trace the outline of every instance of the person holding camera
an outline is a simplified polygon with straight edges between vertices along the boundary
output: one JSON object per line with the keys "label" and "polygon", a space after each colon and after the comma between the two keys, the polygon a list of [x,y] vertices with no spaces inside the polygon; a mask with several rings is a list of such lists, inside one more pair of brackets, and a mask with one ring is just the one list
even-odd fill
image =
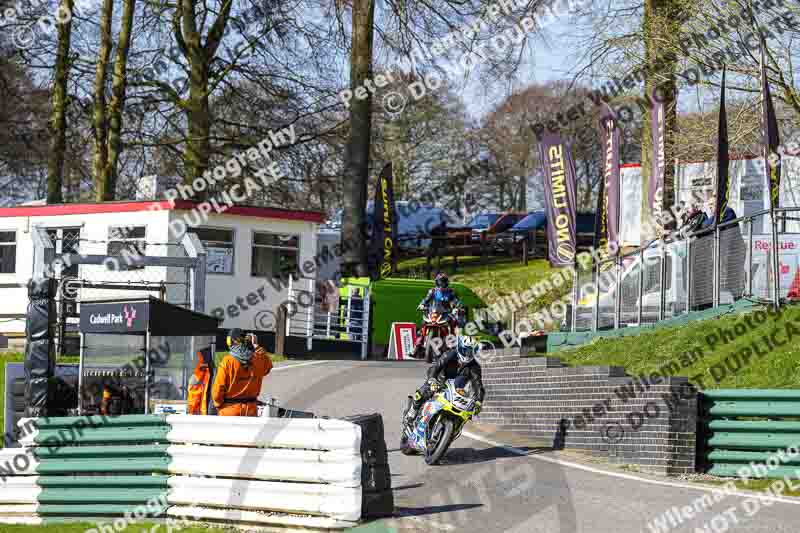
{"label": "person holding camera", "polygon": [[268,375],[273,366],[272,360],[264,349],[259,344],[255,334],[245,334],[241,329],[235,328],[229,332],[227,340],[229,352],[220,363],[212,389],[212,399],[220,416],[258,416],[258,398],[261,391],[263,378]]}

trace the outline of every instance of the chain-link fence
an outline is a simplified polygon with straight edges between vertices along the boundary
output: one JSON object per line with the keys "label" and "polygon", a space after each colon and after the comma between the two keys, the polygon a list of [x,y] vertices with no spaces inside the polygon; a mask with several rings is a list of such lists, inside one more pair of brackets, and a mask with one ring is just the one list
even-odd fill
{"label": "chain-link fence", "polygon": [[589,269],[578,267],[572,301],[575,319],[566,322],[572,331],[599,330],[653,323],[686,313],[734,303],[743,299],[775,304],[791,300],[800,300],[800,208],[776,209],[774,215],[767,211],[710,226],[688,233],[679,232],[669,238],[652,242],[646,246],[594,265]]}

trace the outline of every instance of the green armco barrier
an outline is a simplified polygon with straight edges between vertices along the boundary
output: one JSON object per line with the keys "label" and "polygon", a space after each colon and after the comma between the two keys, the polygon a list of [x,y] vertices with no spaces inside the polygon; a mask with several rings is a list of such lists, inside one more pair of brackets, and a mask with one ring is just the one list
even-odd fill
{"label": "green armco barrier", "polygon": [[40,476],[37,481],[38,486],[43,488],[64,487],[132,487],[137,488],[141,487],[160,488],[164,489],[168,488],[169,475],[154,475],[119,475],[97,476],[68,476],[64,475],[54,476]]}
{"label": "green armco barrier", "polygon": [[146,445],[120,445],[111,447],[107,446],[67,446],[59,448],[51,447],[38,447],[33,449],[36,456],[43,459],[47,459],[52,455],[56,455],[60,458],[69,458],[92,457],[102,456],[105,457],[129,457],[156,456],[165,454],[169,445],[167,444],[150,444]]}
{"label": "green armco barrier", "polygon": [[[751,478],[765,478],[780,479],[787,478],[791,479],[797,477],[796,467],[779,466],[774,469],[767,471],[763,476],[760,472],[748,470]],[[708,471],[709,474],[722,477],[739,477],[738,473],[744,464],[735,464],[715,463]]]}
{"label": "green armco barrier", "polygon": [[[422,317],[417,307],[426,294],[434,285],[433,280],[424,280],[401,278],[387,278],[369,283],[368,278],[346,278],[341,281],[346,284],[363,287],[368,285],[370,289],[371,299],[372,344],[388,344],[389,340],[391,324],[395,322],[411,322],[420,324]],[[450,285],[464,305],[470,310],[486,307],[485,303],[470,289],[462,284],[450,282]]]}
{"label": "green armco barrier", "polygon": [[800,401],[719,401],[709,408],[709,413],[713,416],[770,416],[774,417],[791,416],[800,416]]}
{"label": "green armco barrier", "polygon": [[800,450],[800,411],[800,390],[768,389],[711,389],[703,391],[700,406],[704,422],[698,426],[698,439],[707,473],[720,476],[737,476],[741,468],[746,467],[751,477],[782,478],[788,474],[796,475],[795,465],[800,465],[800,455],[790,456],[786,450]]}
{"label": "green armco barrier", "polygon": [[132,426],[167,426],[166,415],[138,415],[108,416],[91,415],[87,416],[61,417],[54,417],[50,418],[44,417],[36,419],[36,426],[40,429],[66,428],[71,427],[75,428],[103,426],[103,427],[110,426],[116,427],[121,426],[131,427]]}
{"label": "green armco barrier", "polygon": [[800,444],[800,434],[768,433],[751,434],[747,433],[714,432],[713,436],[708,441],[708,445],[714,448],[725,450],[781,450]]}
{"label": "green armco barrier", "polygon": [[[738,450],[718,450],[710,453],[708,457],[716,462],[723,463],[765,463],[767,459],[771,457],[773,453],[767,452],[758,452]],[[800,465],[800,456],[787,459],[784,463],[786,465]]]}
{"label": "green armco barrier", "polygon": [[166,455],[141,458],[125,458],[109,459],[101,455],[92,458],[64,459],[54,457],[50,458],[43,458],[36,468],[36,472],[40,474],[62,474],[95,472],[99,471],[113,473],[155,472],[160,473],[167,473],[172,459]]}
{"label": "green armco barrier", "polygon": [[[62,446],[66,443],[77,444],[100,444],[134,442],[149,442],[162,440],[170,430],[170,426],[165,425],[161,426],[122,426],[98,427],[84,430],[82,435],[77,429],[70,430],[58,429],[41,429],[34,439],[37,444],[43,446]],[[71,430],[72,434],[64,435]]]}
{"label": "green armco barrier", "polygon": [[715,431],[735,431],[757,433],[795,433],[800,434],[800,422],[790,421],[753,421],[749,420],[745,421],[733,420],[714,420],[709,423],[709,428]]}
{"label": "green armco barrier", "polygon": [[800,401],[800,390],[786,389],[711,389],[703,391],[704,397],[710,400],[733,400],[737,399],[748,400],[795,400]]}

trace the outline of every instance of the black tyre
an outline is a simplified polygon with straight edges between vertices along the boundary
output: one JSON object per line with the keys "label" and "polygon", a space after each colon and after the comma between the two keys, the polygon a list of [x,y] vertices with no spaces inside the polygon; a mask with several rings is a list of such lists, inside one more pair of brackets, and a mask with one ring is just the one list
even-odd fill
{"label": "black tyre", "polygon": [[448,417],[439,416],[434,423],[431,433],[431,438],[426,449],[425,462],[429,465],[435,465],[443,458],[451,442],[454,429],[454,421]]}
{"label": "black tyre", "polygon": [[433,343],[427,342],[427,338],[426,340],[425,353],[425,359],[426,363],[430,364],[433,362],[434,354],[434,350],[432,344]]}

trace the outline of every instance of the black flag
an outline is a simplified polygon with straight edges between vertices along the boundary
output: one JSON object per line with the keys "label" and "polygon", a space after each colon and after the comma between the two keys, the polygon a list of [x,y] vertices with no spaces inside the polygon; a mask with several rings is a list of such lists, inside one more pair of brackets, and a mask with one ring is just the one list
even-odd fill
{"label": "black flag", "polygon": [[548,258],[552,267],[569,267],[575,265],[576,249],[576,172],[569,145],[556,133],[548,131],[541,138],[539,145],[540,160],[543,166],[546,215],[546,231],[548,242]]}
{"label": "black flag", "polygon": [[728,204],[729,182],[729,149],[727,119],[725,99],[726,81],[726,67],[723,63],[721,86],[720,107],[718,121],[717,173],[715,216],[715,224],[720,223]]}
{"label": "black flag", "polygon": [[391,162],[383,168],[378,180],[376,190],[373,213],[372,235],[370,246],[371,279],[375,280],[387,277],[396,270],[397,250],[397,222],[393,188],[393,176]]}

